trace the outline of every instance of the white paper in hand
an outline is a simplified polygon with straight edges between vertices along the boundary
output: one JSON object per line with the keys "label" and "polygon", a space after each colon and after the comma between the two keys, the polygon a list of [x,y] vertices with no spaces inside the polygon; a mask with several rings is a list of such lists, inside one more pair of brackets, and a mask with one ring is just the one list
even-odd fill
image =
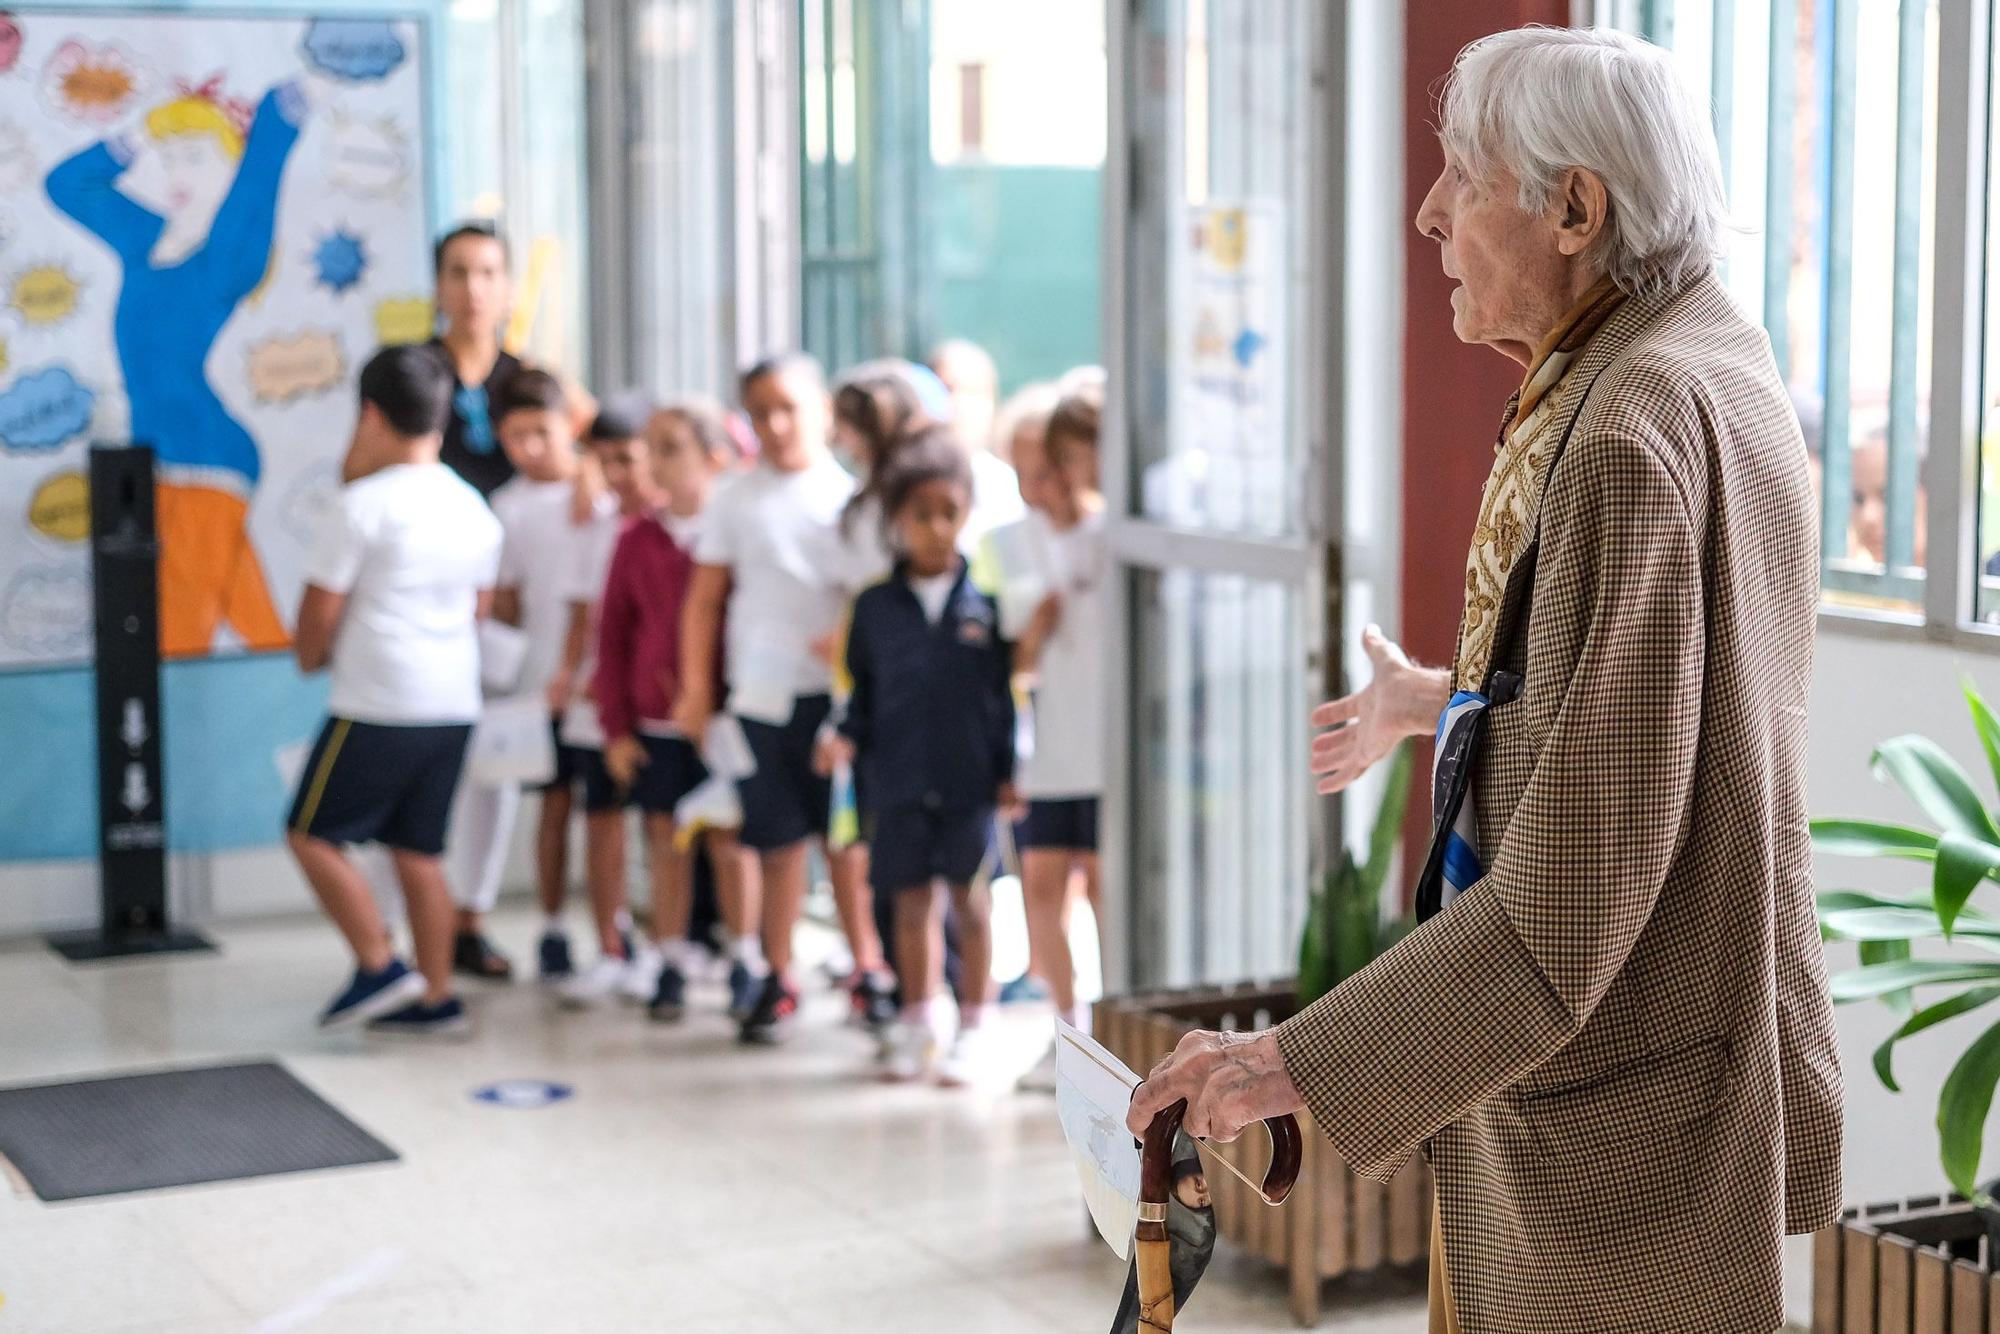
{"label": "white paper in hand", "polygon": [[1140,1183],[1140,1148],[1125,1125],[1125,1116],[1139,1077],[1093,1039],[1058,1018],[1056,1022],[1056,1094],[1059,1117],[1078,1168],[1086,1204],[1101,1235],[1121,1259],[1129,1257],[1137,1221],[1137,1199]]}

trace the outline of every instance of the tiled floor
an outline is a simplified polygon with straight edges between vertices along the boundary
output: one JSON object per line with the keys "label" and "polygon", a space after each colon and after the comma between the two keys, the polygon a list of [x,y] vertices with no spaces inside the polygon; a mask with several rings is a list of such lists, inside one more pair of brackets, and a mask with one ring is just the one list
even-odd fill
{"label": "tiled floor", "polygon": [[[677,1029],[647,1025],[635,1012],[561,1013],[531,984],[478,995],[478,1036],[461,1046],[399,1045],[315,1033],[310,1019],[343,970],[330,930],[304,918],[222,930],[223,953],[75,970],[31,943],[0,950],[0,1082],[18,1082],[220,1059],[274,1056],[404,1156],[397,1164],[50,1206],[22,1191],[0,1192],[0,1334],[103,1331],[624,1332],[864,1331],[868,1334],[1093,1331],[1108,1326],[1122,1280],[1120,1264],[1089,1234],[1050,1101],[1026,1095],[985,1096],[883,1086],[868,1077],[866,1040],[838,1026],[838,998],[819,994],[792,1044],[777,1052],[741,1050],[712,1002]],[[1225,1252],[1179,1323],[1193,1333],[1292,1329],[1276,1271]],[[1402,1334],[1424,1328],[1420,1299],[1407,1282],[1339,1297],[1326,1323],[1353,1334]],[[539,1110],[509,1110],[472,1100],[471,1089],[508,1077],[546,1078],[574,1085],[573,1099]],[[533,922],[506,916],[502,937],[525,954]],[[1017,1018],[1024,1044],[1046,1017]]]}

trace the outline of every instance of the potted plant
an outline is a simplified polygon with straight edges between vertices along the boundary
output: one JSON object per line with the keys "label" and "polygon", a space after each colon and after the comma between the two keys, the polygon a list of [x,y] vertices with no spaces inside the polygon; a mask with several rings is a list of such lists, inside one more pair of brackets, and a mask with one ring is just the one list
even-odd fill
{"label": "potted plant", "polygon": [[[1863,819],[1814,819],[1813,846],[1828,855],[1915,863],[1928,869],[1929,893],[1900,897],[1840,888],[1820,892],[1817,903],[1823,937],[1856,943],[1860,963],[1831,977],[1835,1004],[1880,1001],[1900,1022],[1873,1054],[1874,1075],[1892,1092],[1901,1092],[1892,1065],[1897,1044],[2000,1000],[2000,957],[1922,957],[1917,950],[1953,944],[2000,956],[2000,919],[1971,904],[1981,883],[2000,878],[2000,817],[1983,801],[1972,778],[1934,741],[1916,734],[1883,741],[1870,758],[1875,777],[1900,789],[1927,818],[1924,826]],[[2000,1012],[1993,1012],[1983,1030],[1971,1035],[1942,1088],[1936,1113],[1940,1162],[1958,1196],[1950,1199],[1925,1198],[1858,1211],[1821,1237],[1816,1268],[1816,1302],[1828,1313],[1858,1309],[1857,1284],[1873,1290],[1895,1269],[1911,1284],[1969,1292],[1989,1286],[1977,1241],[1990,1237],[1989,1254],[2000,1255],[2000,1211],[1993,1183],[1979,1184],[1982,1141],[2000,1074]],[[1996,786],[2000,788],[2000,720],[1968,679],[1962,689]]]}
{"label": "potted plant", "polygon": [[[1410,750],[1402,746],[1389,763],[1385,800],[1374,816],[1365,861],[1343,848],[1338,862],[1309,894],[1296,982],[1273,986],[1202,988],[1107,998],[1096,1006],[1095,1035],[1134,1069],[1148,1069],[1191,1029],[1223,1030],[1261,1028],[1284,1019],[1365,966],[1410,930],[1409,920],[1384,921],[1382,898],[1408,797],[1412,764]],[[1254,1197],[1251,1187],[1227,1173],[1209,1173],[1219,1234],[1287,1269],[1294,1316],[1304,1325],[1317,1320],[1323,1280],[1391,1265],[1413,1265],[1427,1258],[1430,1220],[1428,1168],[1418,1159],[1386,1187],[1355,1176],[1301,1113],[1306,1152],[1299,1181],[1285,1207],[1273,1210]],[[1231,1145],[1209,1148],[1228,1157],[1251,1180],[1261,1179],[1265,1149],[1255,1135]]]}

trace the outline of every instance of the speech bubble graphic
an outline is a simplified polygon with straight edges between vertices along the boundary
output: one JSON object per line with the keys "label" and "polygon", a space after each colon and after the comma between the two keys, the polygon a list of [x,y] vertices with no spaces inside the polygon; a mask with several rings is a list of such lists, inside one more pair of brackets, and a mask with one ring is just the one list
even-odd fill
{"label": "speech bubble graphic", "polygon": [[17,276],[9,290],[8,303],[31,326],[55,325],[75,311],[81,284],[59,265],[41,265],[26,270]]}
{"label": "speech bubble graphic", "polygon": [[345,375],[345,359],[338,336],[334,332],[313,330],[300,333],[291,338],[273,338],[252,346],[248,356],[248,379],[254,396],[262,403],[282,403],[325,391],[341,383]]}
{"label": "speech bubble graphic", "polygon": [[68,367],[52,366],[24,376],[0,394],[0,450],[41,453],[55,449],[89,429],[95,394],[77,381]]}
{"label": "speech bubble graphic", "polygon": [[428,297],[386,298],[375,307],[375,321],[378,340],[384,346],[428,341],[432,335],[434,324],[433,306]]}
{"label": "speech bubble graphic", "polygon": [[312,20],[303,43],[304,54],[313,65],[330,75],[352,81],[372,81],[384,78],[404,61],[407,51],[390,22],[380,20],[323,18]]}
{"label": "speech bubble graphic", "polygon": [[17,65],[23,44],[23,36],[18,18],[10,12],[0,11],[0,74],[8,73]]}
{"label": "speech bubble graphic", "polygon": [[89,647],[91,598],[88,577],[82,570],[58,566],[45,566],[19,571],[0,598],[0,639],[21,653],[42,657],[85,653]]}
{"label": "speech bubble graphic", "polygon": [[409,138],[391,118],[367,120],[347,117],[336,111],[330,115],[327,139],[327,177],[334,187],[356,197],[374,199],[394,197],[400,193],[411,172],[412,155]]}
{"label": "speech bubble graphic", "polygon": [[342,227],[322,240],[312,253],[317,272],[317,282],[337,294],[343,294],[360,283],[366,271],[368,259],[362,237]]}
{"label": "speech bubble graphic", "polygon": [[87,537],[90,530],[89,484],[87,476],[80,471],[70,470],[52,475],[38,487],[30,500],[27,517],[32,528],[47,537],[64,542],[78,542]]}
{"label": "speech bubble graphic", "polygon": [[147,84],[142,64],[114,42],[95,47],[74,38],[59,45],[44,67],[41,87],[44,101],[67,119],[102,128],[117,120]]}

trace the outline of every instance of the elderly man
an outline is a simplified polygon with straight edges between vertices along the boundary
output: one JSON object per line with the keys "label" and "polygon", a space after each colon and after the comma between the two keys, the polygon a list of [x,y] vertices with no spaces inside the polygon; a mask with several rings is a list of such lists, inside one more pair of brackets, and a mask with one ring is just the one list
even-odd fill
{"label": "elderly man", "polygon": [[1495,347],[1527,370],[1503,423],[1472,544],[1459,646],[1450,671],[1423,671],[1372,633],[1373,683],[1316,715],[1315,767],[1337,791],[1406,736],[1440,731],[1436,842],[1418,893],[1423,925],[1376,963],[1273,1031],[1191,1035],[1154,1070],[1131,1104],[1134,1130],[1183,1097],[1190,1132],[1227,1138],[1256,1119],[1304,1107],[1354,1170],[1380,1180],[1427,1150],[1441,1204],[1433,1266],[1433,1330],[1749,1334],[1783,1324],[1782,1237],[1831,1222],[1840,1202],[1841,1078],[1812,896],[1805,800],[1805,714],[1817,593],[1816,521],[1805,447],[1764,335],[1734,308],[1713,274],[1724,196],[1713,136],[1659,50],[1612,31],[1525,29],[1478,41],[1461,54],[1442,103],[1444,166],[1416,221],[1440,245],[1459,338]]}

